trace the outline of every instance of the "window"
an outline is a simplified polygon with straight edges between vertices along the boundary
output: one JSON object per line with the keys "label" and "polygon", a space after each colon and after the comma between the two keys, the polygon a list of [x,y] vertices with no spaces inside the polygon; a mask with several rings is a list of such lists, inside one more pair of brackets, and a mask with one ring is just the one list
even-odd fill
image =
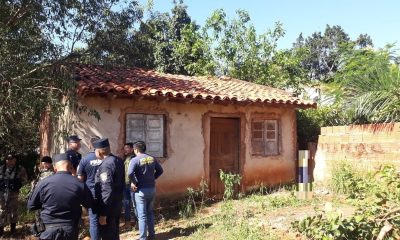
{"label": "window", "polygon": [[126,142],[145,141],[147,149],[145,152],[155,157],[165,157],[165,152],[164,121],[164,115],[146,114],[127,114],[126,129]]}
{"label": "window", "polygon": [[252,148],[253,154],[258,155],[268,156],[273,155],[279,155],[279,131],[278,120],[253,120],[252,125]]}

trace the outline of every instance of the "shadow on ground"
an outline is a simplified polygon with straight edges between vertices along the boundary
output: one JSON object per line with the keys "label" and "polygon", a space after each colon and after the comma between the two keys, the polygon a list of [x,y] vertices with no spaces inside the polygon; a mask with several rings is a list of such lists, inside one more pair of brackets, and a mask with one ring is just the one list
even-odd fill
{"label": "shadow on ground", "polygon": [[173,239],[179,237],[189,236],[190,235],[197,231],[199,229],[204,228],[208,228],[213,224],[208,223],[206,224],[200,224],[193,226],[192,226],[185,228],[175,227],[168,231],[160,233],[156,233],[156,239],[160,240],[164,240]]}

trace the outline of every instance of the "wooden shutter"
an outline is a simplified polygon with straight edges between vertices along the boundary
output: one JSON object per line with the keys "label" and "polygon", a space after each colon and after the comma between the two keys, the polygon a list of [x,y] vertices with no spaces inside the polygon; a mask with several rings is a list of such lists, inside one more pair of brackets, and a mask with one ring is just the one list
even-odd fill
{"label": "wooden shutter", "polygon": [[126,142],[133,142],[133,143],[137,141],[145,141],[146,139],[145,126],[145,115],[143,114],[127,114],[126,129]]}
{"label": "wooden shutter", "polygon": [[253,154],[260,155],[264,155],[264,129],[263,122],[265,121],[258,121],[256,120],[252,122],[252,150]]}
{"label": "wooden shutter", "polygon": [[264,129],[265,139],[264,137],[265,143],[265,154],[268,155],[277,155],[278,153],[278,121],[276,120],[266,120],[265,122]]}
{"label": "wooden shutter", "polygon": [[146,137],[147,153],[155,157],[164,157],[164,116],[162,115],[146,115]]}
{"label": "wooden shutter", "polygon": [[155,157],[164,157],[164,119],[163,115],[132,114],[127,114],[126,129],[126,142],[145,141],[147,149],[146,152],[151,155]]}

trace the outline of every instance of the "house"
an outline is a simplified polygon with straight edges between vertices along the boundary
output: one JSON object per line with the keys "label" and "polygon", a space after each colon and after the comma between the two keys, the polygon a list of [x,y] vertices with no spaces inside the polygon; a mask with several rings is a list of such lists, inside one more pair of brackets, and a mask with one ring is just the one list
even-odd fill
{"label": "house", "polygon": [[[203,178],[207,181],[211,195],[223,194],[223,185],[219,178],[219,169],[227,172],[238,173],[242,176],[241,190],[246,191],[261,184],[271,185],[294,181],[296,174],[296,108],[311,108],[317,106],[312,102],[299,99],[282,90],[226,77],[193,77],[160,73],[155,71],[136,68],[110,68],[94,65],[77,65],[75,69],[75,79],[77,83],[77,93],[81,104],[95,110],[101,116],[99,121],[86,112],[68,111],[56,125],[64,130],[82,137],[83,153],[87,152],[88,140],[93,135],[109,138],[112,151],[116,154],[120,152],[125,142],[146,141],[148,148],[148,153],[156,157],[162,164],[165,171],[157,183],[158,194],[165,196],[183,193],[190,187],[197,188]],[[50,120],[45,117],[42,129],[41,151],[53,153],[65,148],[65,143],[53,143],[49,126]]]}

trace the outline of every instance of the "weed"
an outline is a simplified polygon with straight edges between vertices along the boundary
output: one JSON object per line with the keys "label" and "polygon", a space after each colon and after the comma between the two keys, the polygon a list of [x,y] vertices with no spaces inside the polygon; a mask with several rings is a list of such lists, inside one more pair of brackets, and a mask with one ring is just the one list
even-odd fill
{"label": "weed", "polygon": [[[182,204],[181,203],[181,208],[179,212],[179,215],[184,218],[188,218],[193,216],[202,210],[204,206],[208,189],[208,185],[204,179],[202,179],[199,185],[199,189],[187,188],[186,198]],[[199,203],[196,203],[198,199]]]}
{"label": "weed", "polygon": [[398,239],[400,236],[400,210],[398,207],[400,196],[400,178],[393,166],[385,166],[380,170],[374,174],[357,172],[348,165],[339,165],[337,169],[340,169],[344,172],[336,172],[333,176],[332,182],[337,184],[335,190],[339,192],[347,193],[349,201],[358,207],[355,212],[351,217],[344,218],[339,211],[323,212],[315,216],[308,217],[301,221],[296,221],[291,225],[298,231],[313,239],[376,239],[379,233],[384,226],[390,226],[392,230],[385,235],[385,239]]}
{"label": "weed", "polygon": [[239,174],[225,173],[220,169],[220,175],[219,173],[220,178],[224,185],[224,200],[234,199],[235,189],[235,185],[239,185],[241,180],[241,176]]}

